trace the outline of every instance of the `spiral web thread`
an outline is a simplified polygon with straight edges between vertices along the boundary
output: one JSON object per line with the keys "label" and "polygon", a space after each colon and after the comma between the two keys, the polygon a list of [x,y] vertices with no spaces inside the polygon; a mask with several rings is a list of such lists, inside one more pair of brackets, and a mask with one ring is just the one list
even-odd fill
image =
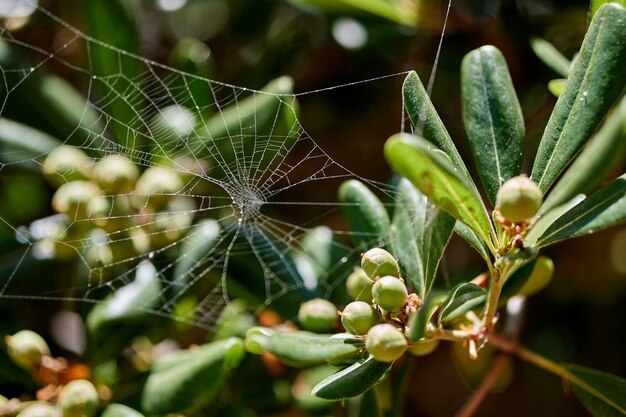
{"label": "spiral web thread", "polygon": [[[351,231],[316,228],[318,238],[333,239],[332,263],[304,252],[302,238],[342,206],[336,201],[297,201],[280,197],[298,195],[297,187],[314,180],[321,187],[354,178],[362,181],[393,204],[390,186],[358,176],[330,157],[305,131],[293,106],[298,95],[323,93],[326,89],[296,94],[256,91],[191,75],[123,51],[86,35],[43,8],[36,9],[37,18],[70,34],[65,42],[50,52],[22,41],[4,27],[0,27],[0,53],[21,58],[2,60],[0,75],[0,122],[7,130],[16,116],[14,102],[28,95],[29,87],[50,74],[49,68],[63,68],[84,91],[82,115],[53,146],[42,139],[42,147],[0,145],[0,177],[40,171],[45,157],[62,143],[78,147],[91,156],[93,168],[106,155],[123,154],[140,167],[158,167],[178,173],[184,180],[184,185],[168,197],[172,203],[157,215],[146,215],[141,205],[132,214],[118,214],[121,202],[149,201],[148,196],[136,191],[107,197],[108,211],[78,216],[53,215],[27,225],[13,224],[0,216],[0,228],[8,228],[19,243],[1,256],[0,299],[53,300],[94,303],[147,276],[158,276],[159,289],[139,307],[153,314],[182,321],[213,332],[217,318],[239,288],[251,287],[258,299],[249,303],[259,310],[294,293],[303,292],[305,297],[328,296],[338,288],[358,261],[360,251],[349,244]],[[78,260],[78,276],[59,291],[57,287],[23,285],[31,265],[54,256],[49,247],[63,248]],[[104,247],[129,244],[138,232],[151,239],[174,234],[174,239],[134,251],[131,255],[109,257],[95,264],[91,258]],[[273,209],[284,205],[313,207],[315,214],[304,224],[289,223],[272,214]],[[194,122],[189,135],[170,135],[163,126],[152,122],[156,116]],[[119,69],[109,74],[95,74],[92,64],[101,51],[116,56]],[[191,292],[197,298],[192,312],[181,315],[176,306]],[[86,235],[70,238],[68,231],[96,222],[102,225]],[[67,51],[81,49],[87,61],[80,65],[66,59]],[[210,102],[198,103],[193,93],[198,87],[210,93]],[[262,272],[262,282],[253,282],[245,267]],[[287,79],[280,79],[272,86],[280,91],[286,89]],[[373,246],[386,243],[378,236],[369,236]],[[131,67],[140,69],[131,77],[126,74]],[[274,102],[269,113],[265,101]]]}

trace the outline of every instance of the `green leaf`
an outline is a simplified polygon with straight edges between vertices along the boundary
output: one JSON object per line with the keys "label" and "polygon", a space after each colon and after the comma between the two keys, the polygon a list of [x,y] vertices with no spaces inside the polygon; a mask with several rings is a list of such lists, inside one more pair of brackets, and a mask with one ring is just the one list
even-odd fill
{"label": "green leaf", "polygon": [[491,256],[489,248],[485,242],[475,232],[462,222],[457,221],[454,227],[454,231],[473,247],[481,256],[486,262],[491,263]]}
{"label": "green leaf", "polygon": [[530,46],[539,59],[545,64],[561,76],[567,78],[570,72],[571,63],[553,44],[544,39],[535,37],[531,37],[530,42]]}
{"label": "green leaf", "polygon": [[377,16],[411,27],[417,26],[418,20],[418,8],[411,5],[410,3],[392,2],[385,0],[289,0],[296,5],[314,6],[332,12],[344,14],[348,13],[352,14],[360,12],[365,12]]}
{"label": "green leaf", "polygon": [[594,16],[564,90],[558,100],[542,137],[532,171],[531,178],[539,187],[545,193],[563,170],[568,165],[591,135],[624,89],[626,79],[623,75],[623,70],[626,66],[626,44],[623,40],[626,33],[626,9],[616,4],[609,4],[601,7],[598,13]]}
{"label": "green leaf", "polygon": [[409,326],[409,339],[414,343],[425,337],[427,326],[430,321],[442,302],[446,299],[447,295],[446,293],[432,290],[425,299],[424,303],[410,319]]}
{"label": "green leaf", "polygon": [[540,208],[539,215],[566,202],[578,194],[587,192],[596,187],[616,164],[622,155],[626,145],[626,97],[624,97],[617,108],[609,117],[590,143],[579,155],[554,187]]}
{"label": "green leaf", "polygon": [[407,178],[436,205],[467,225],[475,232],[489,245],[494,234],[492,227],[485,208],[481,200],[471,190],[467,183],[452,166],[447,158],[435,151],[430,143],[419,137],[405,134],[398,134],[389,138],[385,146],[385,155],[388,162],[395,171]]}
{"label": "green leaf", "polygon": [[[415,71],[411,71],[407,76],[403,84],[403,96],[404,106],[417,134],[432,143],[448,155],[453,165],[462,177],[466,178],[469,183],[473,184],[471,177],[458,151],[444,125],[434,107],[420,79]],[[474,185],[474,191],[478,196],[479,194]]]}
{"label": "green leaf", "polygon": [[585,200],[586,196],[582,194],[579,194],[566,203],[552,209],[539,217],[528,232],[524,239],[524,247],[533,247],[537,245],[537,241],[552,224],[571,209]]}
{"label": "green leaf", "polygon": [[392,363],[387,363],[376,361],[372,355],[332,375],[324,380],[314,387],[312,394],[320,398],[331,400],[341,400],[347,398],[352,398],[364,393],[381,380],[391,367]]}
{"label": "green leaf", "polygon": [[325,226],[320,226],[309,230],[303,236],[300,242],[300,249],[292,251],[295,264],[304,282],[304,285],[312,289],[316,289],[323,278],[328,275],[329,271],[333,268],[335,262],[333,234],[331,229]]}
{"label": "green leaf", "polygon": [[385,246],[389,232],[390,220],[387,212],[383,204],[367,186],[358,180],[349,180],[341,184],[338,191],[338,197],[354,243],[359,248],[364,251],[376,246]]}
{"label": "green leaf", "polygon": [[136,57],[139,53],[139,35],[136,22],[135,13],[130,2],[121,0],[90,0],[84,3],[84,9],[89,33],[96,39],[114,47],[107,47],[99,42],[91,42],[89,47],[91,61],[90,68],[96,78],[94,82],[102,97],[107,97],[106,103],[101,107],[112,119],[109,126],[118,142],[123,143],[136,139],[127,137],[130,133],[128,127],[136,123],[143,110],[141,85],[137,83],[140,75],[144,69],[140,60]]}
{"label": "green leaf", "polygon": [[175,287],[183,287],[194,280],[194,277],[202,276],[202,271],[207,265],[215,254],[215,252],[219,244],[224,237],[221,232],[221,228],[218,222],[212,219],[206,219],[201,221],[190,230],[183,239],[180,240],[181,248],[173,270],[173,280],[176,284]]}
{"label": "green leaf", "polygon": [[626,221],[626,174],[624,174],[607,186],[595,192],[582,202],[563,215],[546,230],[537,241],[536,246],[540,247],[550,245],[566,239],[580,236],[598,231],[621,223]]}
{"label": "green leaf", "polygon": [[156,269],[152,263],[146,261],[137,266],[134,281],[117,290],[94,307],[87,316],[87,326],[92,333],[99,337],[104,329],[116,325],[141,322],[151,315],[151,309],[162,303],[161,296],[161,283]]}
{"label": "green leaf", "polygon": [[0,117],[0,158],[2,163],[11,164],[17,164],[21,167],[25,167],[39,171],[41,167],[32,160],[44,157],[51,151],[62,144],[61,141],[41,131],[15,121]]}
{"label": "green leaf", "polygon": [[108,405],[100,415],[100,417],[145,417],[141,413],[127,406],[122,404],[113,403]]}
{"label": "green leaf", "polygon": [[363,349],[363,340],[355,338],[342,338],[316,334],[302,331],[294,332],[284,332],[262,327],[254,327],[247,332],[245,341],[246,349],[252,353],[259,354],[266,352],[272,353],[280,362],[286,365],[298,368],[321,364],[327,362],[332,364],[348,362],[353,362],[360,357]]}
{"label": "green leaf", "polygon": [[566,79],[553,79],[548,82],[548,88],[551,93],[556,97],[558,98],[563,92],[567,81]]}
{"label": "green leaf", "polygon": [[598,10],[602,5],[609,3],[616,3],[620,4],[625,7],[626,7],[626,0],[591,0],[591,13],[592,17]]}
{"label": "green leaf", "polygon": [[463,283],[454,288],[449,294],[446,300],[442,303],[438,318],[438,324],[447,324],[452,322],[459,318],[466,313],[478,307],[483,305],[486,300],[487,294],[486,290],[473,283]]}
{"label": "green leaf", "polygon": [[497,192],[503,182],[520,174],[523,157],[525,129],[522,112],[512,82],[505,59],[497,48],[490,46],[484,46],[467,54],[463,60],[461,72],[463,105],[463,120],[480,177],[490,202],[494,205]]}
{"label": "green leaf", "polygon": [[610,374],[579,366],[573,365],[567,365],[563,367],[575,378],[568,378],[572,385],[573,391],[589,412],[595,417],[605,417],[622,416],[626,415],[626,380]]}
{"label": "green leaf", "polygon": [[159,360],[153,366],[142,391],[141,406],[146,415],[165,415],[175,413],[190,413],[214,401],[227,381],[232,370],[238,367],[245,354],[244,344],[241,339],[232,338],[214,342],[186,350],[173,352]]}

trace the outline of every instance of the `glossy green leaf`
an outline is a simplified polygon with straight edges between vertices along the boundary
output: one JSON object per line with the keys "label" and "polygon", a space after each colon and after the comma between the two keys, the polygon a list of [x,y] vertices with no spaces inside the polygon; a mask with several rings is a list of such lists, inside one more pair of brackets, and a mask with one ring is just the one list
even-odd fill
{"label": "glossy green leaf", "polygon": [[304,281],[304,285],[312,289],[317,288],[320,281],[323,277],[327,276],[328,272],[334,265],[334,247],[333,234],[331,229],[325,226],[320,226],[307,231],[303,236],[300,242],[300,248],[293,251],[293,257],[297,268]]}
{"label": "glossy green leaf", "polygon": [[141,322],[151,315],[151,310],[162,303],[161,294],[161,282],[156,269],[152,263],[145,261],[136,268],[134,281],[118,289],[94,307],[87,316],[87,326],[92,333],[98,335],[106,328],[116,325]]}
{"label": "glossy green leaf", "polygon": [[447,294],[443,292],[433,290],[428,295],[424,301],[424,303],[410,319],[409,324],[409,338],[413,343],[418,341],[426,336],[426,331],[428,323],[430,322],[434,314],[441,304],[447,298]]}
{"label": "glossy green leaf", "polygon": [[[94,84],[101,95],[107,97],[106,106],[102,108],[113,119],[109,126],[118,141],[122,143],[135,138],[128,138],[129,131],[128,127],[137,122],[143,109],[141,98],[144,96],[138,83],[140,74],[145,71],[140,60],[133,56],[139,55],[139,35],[136,22],[135,11],[131,2],[120,0],[90,0],[84,3],[84,9],[86,20],[90,35],[114,48],[107,47],[98,42],[91,42],[90,47],[90,69],[96,77]],[[132,97],[131,101],[126,97]]]}
{"label": "glossy green leaf", "polygon": [[575,365],[567,365],[563,367],[575,378],[568,379],[572,384],[573,391],[588,411],[595,417],[614,417],[626,415],[626,380],[607,373]]}
{"label": "glossy green leaf", "polygon": [[[444,125],[434,107],[422,83],[415,71],[411,71],[407,76],[403,84],[403,98],[404,106],[417,134],[432,143],[448,155],[459,175],[466,179],[468,183],[473,184],[471,177],[458,151]],[[474,185],[473,187],[475,192],[478,196],[479,194]]]}
{"label": "glossy green leaf", "polygon": [[173,281],[176,282],[176,286],[182,288],[202,275],[202,270],[208,265],[215,254],[217,248],[223,237],[219,223],[212,219],[206,219],[201,221],[190,230],[180,242],[181,245],[180,254],[176,261],[173,272]]}
{"label": "glossy green leaf", "polygon": [[494,205],[496,195],[502,183],[520,174],[523,157],[525,129],[522,113],[504,57],[498,49],[492,46],[484,46],[467,54],[463,60],[461,69],[463,116],[465,128],[480,178],[490,201]]}
{"label": "glossy green leaf", "polygon": [[34,159],[43,158],[52,150],[63,143],[59,140],[51,136],[46,133],[15,121],[0,117],[0,154],[1,162],[5,164],[14,164],[35,170],[40,170],[40,166],[32,161]]}
{"label": "glossy green leaf", "polygon": [[574,207],[582,202],[586,197],[584,194],[579,194],[566,203],[552,209],[538,218],[528,232],[524,239],[524,247],[533,247],[537,245],[537,241],[554,222]]}
{"label": "glossy green leaf", "polygon": [[569,76],[564,90],[558,100],[542,137],[532,171],[531,178],[539,187],[545,193],[564,169],[571,161],[596,129],[612,105],[622,92],[626,83],[626,79],[623,75],[623,70],[626,66],[626,44],[623,40],[626,33],[626,9],[614,3],[602,6],[593,19],[585,37],[578,57]]}
{"label": "glossy green leaf", "polygon": [[435,151],[430,143],[420,137],[404,134],[398,134],[389,138],[385,146],[385,157],[393,169],[401,175],[407,178],[438,207],[464,223],[480,236],[484,241],[490,244],[493,233],[491,224],[482,201],[472,192],[471,188],[463,178],[458,175],[448,159]]}
{"label": "glossy green leaf", "polygon": [[491,256],[489,248],[485,242],[475,232],[462,222],[457,221],[454,226],[454,231],[473,247],[481,256],[486,262],[491,262]]}
{"label": "glossy green leaf", "polygon": [[430,202],[427,209],[425,222],[426,224],[424,236],[422,240],[422,255],[424,267],[424,296],[429,293],[433,286],[437,274],[438,268],[446,247],[452,235],[456,221],[452,216],[441,210]]}
{"label": "glossy green leaf", "polygon": [[556,97],[558,98],[563,93],[567,80],[565,79],[553,79],[548,82],[548,88],[551,93]]}
{"label": "glossy green leaf", "polygon": [[626,220],[626,174],[623,175],[605,187],[592,194],[581,203],[570,210],[553,223],[541,236],[536,243],[537,247],[547,246],[569,238],[576,237],[595,232],[622,223]]}
{"label": "glossy green leaf", "polygon": [[553,44],[542,38],[532,37],[530,41],[530,45],[536,55],[540,59],[549,67],[561,76],[567,78],[570,72],[571,63]]}
{"label": "glossy green leaf", "polygon": [[314,387],[312,394],[320,398],[331,400],[341,400],[347,398],[352,398],[362,394],[380,381],[391,367],[392,363],[378,362],[371,355],[366,358],[332,375],[324,380]]}
{"label": "glossy green leaf", "polygon": [[417,8],[412,6],[410,3],[392,2],[385,0],[289,0],[294,4],[299,5],[312,6],[336,13],[347,14],[361,13],[365,12],[377,16],[408,26],[416,26],[418,22]]}
{"label": "glossy green leaf", "polygon": [[153,365],[143,389],[141,399],[142,410],[148,415],[168,415],[166,414],[192,412],[214,401],[227,381],[230,374],[239,365],[245,354],[243,340],[236,338],[231,338],[214,342],[186,350],[173,352],[159,360]]}
{"label": "glossy green leaf", "polygon": [[473,283],[463,283],[453,289],[449,294],[446,300],[442,303],[438,318],[438,324],[447,324],[452,322],[459,318],[466,313],[474,309],[483,305],[486,300],[487,294],[486,290]]}
{"label": "glossy green leaf", "polygon": [[361,356],[363,348],[363,340],[355,338],[342,338],[336,337],[332,338],[328,335],[321,335],[302,331],[296,332],[284,332],[262,327],[254,327],[247,332],[245,341],[246,349],[252,353],[259,354],[266,352],[272,353],[281,363],[294,367],[306,367],[327,362],[335,364],[346,360],[352,362]]}
{"label": "glossy green leaf", "polygon": [[586,193],[596,187],[616,164],[622,155],[626,146],[626,96],[616,109],[609,117],[590,143],[578,156],[553,188],[540,208],[539,215],[570,200],[577,194]]}
{"label": "glossy green leaf", "polygon": [[601,6],[607,3],[616,3],[620,4],[625,7],[626,7],[626,0],[591,0],[591,15],[593,16],[598,10]]}
{"label": "glossy green leaf", "polygon": [[351,236],[356,246],[364,251],[376,246],[385,246],[389,232],[390,222],[389,216],[383,204],[367,186],[358,180],[349,180],[341,184],[338,191],[338,197],[341,204],[345,219],[351,232]]}
{"label": "glossy green leaf", "polygon": [[125,405],[116,403],[113,403],[108,405],[100,415],[100,417],[145,417],[141,413]]}

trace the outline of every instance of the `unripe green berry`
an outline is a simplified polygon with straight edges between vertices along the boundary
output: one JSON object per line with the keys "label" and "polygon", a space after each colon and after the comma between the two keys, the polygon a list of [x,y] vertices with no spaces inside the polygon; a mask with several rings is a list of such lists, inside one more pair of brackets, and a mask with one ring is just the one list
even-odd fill
{"label": "unripe green berry", "polygon": [[427,355],[431,353],[438,347],[439,343],[439,339],[423,339],[409,346],[408,351],[412,354],[416,356],[423,356]]}
{"label": "unripe green berry", "polygon": [[58,417],[59,414],[57,410],[53,405],[46,403],[41,402],[37,402],[24,408],[16,417]]}
{"label": "unripe green berry", "polygon": [[372,302],[372,288],[373,282],[365,273],[361,268],[357,268],[347,277],[346,284],[347,291],[350,297],[355,300],[368,302]]}
{"label": "unripe green berry", "polygon": [[64,184],[57,190],[52,199],[52,206],[56,212],[67,214],[70,219],[76,219],[97,218],[106,216],[110,205],[107,199],[101,195],[101,190],[93,183],[86,181],[72,181],[72,182]]}
{"label": "unripe green berry", "polygon": [[530,276],[518,292],[518,294],[526,296],[531,296],[545,288],[551,281],[554,273],[554,266],[553,262],[549,257],[541,256],[537,259]]}
{"label": "unripe green berry", "polygon": [[299,322],[302,329],[319,333],[331,332],[338,324],[338,317],[337,308],[330,302],[323,299],[317,298],[301,304],[298,315]]}
{"label": "unripe green berry", "polygon": [[181,178],[176,172],[160,167],[150,167],[142,174],[137,182],[135,190],[137,197],[135,202],[140,210],[147,205],[156,208],[163,207],[171,197],[182,189],[184,185]]}
{"label": "unripe green berry", "polygon": [[133,188],[139,176],[139,170],[135,164],[130,161],[125,155],[112,154],[102,158],[94,167],[92,176],[102,190],[110,194],[118,194],[130,192]]}
{"label": "unripe green berry", "polygon": [[356,335],[365,335],[369,329],[380,322],[380,313],[371,305],[362,301],[356,301],[347,305],[343,311],[341,317],[341,322],[344,328],[350,333]]}
{"label": "unripe green berry", "polygon": [[366,350],[377,360],[383,362],[392,362],[401,356],[406,351],[408,343],[401,331],[391,324],[386,323],[373,326],[368,332],[365,344]]}
{"label": "unripe green berry", "polygon": [[373,280],[378,279],[376,278],[389,275],[392,276],[399,276],[399,271],[397,261],[389,252],[381,248],[374,248],[367,251],[362,257],[361,262],[361,266],[365,273]]}
{"label": "unripe green berry", "polygon": [[92,164],[92,160],[80,149],[72,146],[63,145],[53,149],[43,162],[42,169],[44,175],[54,186],[60,186],[65,183],[77,180],[84,180],[89,178]]}
{"label": "unripe green berry", "polygon": [[97,391],[93,384],[86,380],[74,380],[67,384],[60,392],[57,403],[62,413],[63,417],[93,417],[97,412],[99,405],[99,399]]}
{"label": "unripe green berry", "polygon": [[35,369],[40,363],[43,356],[50,356],[50,351],[48,345],[40,335],[30,330],[22,330],[11,336],[6,336],[5,340],[7,347],[7,352],[10,358],[16,363],[22,367],[31,370]]}
{"label": "unripe green berry", "polygon": [[392,312],[399,311],[406,303],[408,298],[408,294],[405,284],[399,279],[392,276],[384,276],[376,281],[373,285],[372,289],[373,299],[375,303],[385,310]]}
{"label": "unripe green berry", "polygon": [[498,191],[496,198],[496,207],[504,218],[510,222],[519,223],[531,218],[537,213],[542,202],[542,194],[539,188],[532,180],[525,176],[521,175],[510,179],[503,184]]}

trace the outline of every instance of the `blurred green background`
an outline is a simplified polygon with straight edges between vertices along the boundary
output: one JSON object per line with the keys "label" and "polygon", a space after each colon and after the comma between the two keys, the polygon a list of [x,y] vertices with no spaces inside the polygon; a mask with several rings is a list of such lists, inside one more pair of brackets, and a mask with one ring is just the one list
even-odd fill
{"label": "blurred green background", "polygon": [[[384,10],[374,13],[366,7],[351,7],[340,1],[306,0],[150,0],[125,2],[118,21],[90,22],[85,16],[85,1],[45,0],[39,4],[63,20],[98,39],[166,65],[176,65],[175,47],[188,37],[200,41],[190,53],[204,77],[257,90],[279,75],[293,76],[295,93],[313,92],[299,96],[301,122],[305,130],[329,156],[359,176],[385,182],[392,176],[381,154],[384,141],[403,126],[401,95],[402,74],[346,87],[342,85],[415,70],[425,82],[430,76],[437,52],[447,2],[434,0],[405,0],[396,16]],[[535,56],[528,42],[532,36],[548,39],[570,59],[577,51],[588,23],[589,3],[584,1],[516,0],[470,0],[452,2],[432,95],[433,102],[469,166],[473,168],[461,120],[459,74],[461,60],[468,51],[485,44],[497,45],[506,57],[526,120],[528,156],[532,157],[555,100],[547,88],[548,81],[558,76]],[[566,242],[546,252],[555,260],[556,277],[546,290],[530,299],[522,340],[529,347],[554,360],[574,363],[626,376],[626,338],[623,321],[626,316],[626,228],[621,228]],[[489,397],[477,416],[511,415],[583,416],[588,414],[556,378],[517,361],[513,383],[507,390]],[[471,391],[457,377],[446,345],[431,356],[419,360],[409,388],[406,416],[449,416],[459,409]],[[0,172],[0,215],[10,226],[24,225],[50,213],[51,188],[32,175],[6,170]],[[5,334],[27,327],[49,336],[51,313],[63,308],[77,308],[83,315],[90,307],[71,303],[0,298],[0,330]],[[27,18],[13,19],[4,35],[47,50],[56,50],[74,35],[39,12]],[[457,237],[450,244],[442,268],[443,282],[451,284],[482,272],[481,260]],[[16,105],[4,108],[2,113],[64,138],[68,133]],[[16,245],[12,228],[0,226],[0,274],[10,275]],[[302,200],[305,194],[324,201],[336,201],[336,186],[319,187],[312,181],[297,189],[300,194],[280,196],[287,200]],[[25,272],[42,280],[63,279],[66,265],[50,261]],[[45,69],[72,83],[79,91],[86,91],[85,81],[64,66],[51,62]],[[290,210],[288,206],[275,214],[295,225],[313,216],[305,209]],[[84,48],[64,50],[63,60],[80,65],[85,64]],[[260,415],[304,415],[288,406],[263,408]],[[325,222],[333,229],[346,230],[339,209]],[[125,19],[135,20],[136,33],[124,33]],[[9,395],[14,386],[0,382],[0,394]],[[73,355],[61,346],[53,345],[55,355]]]}

